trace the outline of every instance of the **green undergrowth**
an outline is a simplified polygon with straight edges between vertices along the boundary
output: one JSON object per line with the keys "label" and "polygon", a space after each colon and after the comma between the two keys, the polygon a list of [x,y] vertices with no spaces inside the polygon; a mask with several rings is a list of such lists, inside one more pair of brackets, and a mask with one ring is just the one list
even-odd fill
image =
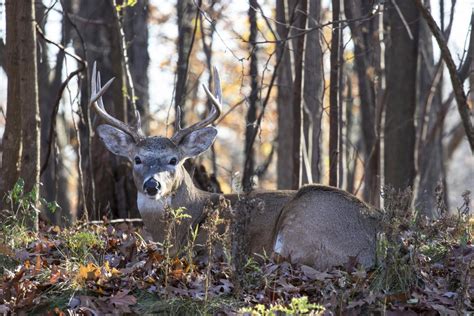
{"label": "green undergrowth", "polygon": [[141,291],[136,293],[138,307],[134,310],[139,314],[147,315],[154,314],[179,315],[215,315],[221,312],[232,310],[238,310],[243,304],[241,301],[233,297],[219,297],[211,299],[206,302],[201,300],[186,298],[181,298],[157,299],[157,296],[144,291]]}

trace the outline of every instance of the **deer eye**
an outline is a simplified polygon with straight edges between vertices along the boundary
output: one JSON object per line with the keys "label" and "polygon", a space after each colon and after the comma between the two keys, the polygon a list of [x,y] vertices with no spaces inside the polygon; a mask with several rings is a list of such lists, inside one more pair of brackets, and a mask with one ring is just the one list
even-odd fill
{"label": "deer eye", "polygon": [[169,164],[172,165],[176,165],[177,163],[177,159],[174,157],[170,159]]}
{"label": "deer eye", "polygon": [[138,165],[142,163],[141,159],[139,158],[141,157],[136,156],[134,159],[136,165]]}

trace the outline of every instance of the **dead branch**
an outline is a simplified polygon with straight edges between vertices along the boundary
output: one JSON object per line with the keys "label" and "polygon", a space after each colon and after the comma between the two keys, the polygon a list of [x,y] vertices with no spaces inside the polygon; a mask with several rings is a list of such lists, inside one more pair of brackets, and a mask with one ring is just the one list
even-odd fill
{"label": "dead branch", "polygon": [[459,76],[450,51],[442,33],[428,9],[423,5],[421,0],[414,0],[417,6],[436,40],[441,51],[441,55],[447,66],[452,84],[458,109],[463,125],[472,153],[474,154],[474,127],[470,118],[470,110],[467,103],[467,98],[463,88],[462,82]]}

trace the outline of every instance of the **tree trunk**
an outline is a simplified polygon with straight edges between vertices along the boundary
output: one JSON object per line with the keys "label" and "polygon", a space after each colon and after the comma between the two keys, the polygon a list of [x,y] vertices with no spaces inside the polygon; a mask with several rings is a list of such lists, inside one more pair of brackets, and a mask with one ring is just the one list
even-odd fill
{"label": "tree trunk", "polygon": [[20,50],[17,17],[19,13],[19,1],[14,0],[10,0],[5,2],[6,10],[6,71],[8,79],[7,96],[7,116],[3,138],[3,153],[9,153],[2,156],[2,165],[0,175],[0,207],[3,203],[3,198],[8,191],[12,189],[19,177],[19,173],[21,152],[21,108],[18,96],[20,95],[20,83],[19,78],[20,62],[19,58]]}
{"label": "tree trunk", "polygon": [[[64,119],[62,115],[55,117],[52,116],[54,103],[58,93],[61,83],[63,66],[65,55],[63,51],[58,52],[56,58],[56,66],[54,72],[49,65],[49,44],[39,40],[37,52],[38,66],[39,102],[41,122],[41,167],[46,163],[46,167],[40,176],[42,185],[40,189],[40,195],[48,201],[57,201],[62,209],[52,213],[46,210],[45,214],[53,224],[62,224],[62,218],[70,218],[70,205],[67,193],[67,181],[66,174],[64,170],[64,162],[65,156],[57,153],[56,151],[61,152],[64,146],[64,141],[58,139],[58,135],[63,135],[67,132],[64,129],[65,124],[56,124],[55,131],[50,139],[50,129],[52,128],[53,120],[59,121]],[[38,21],[43,21],[44,12],[46,8],[43,3],[37,2],[35,7]],[[68,33],[63,33],[65,37],[62,41],[63,46],[68,40]],[[47,162],[45,162],[48,150],[50,151],[49,157]],[[44,30],[44,24],[39,26]],[[63,21],[63,25],[67,22]]]}
{"label": "tree trunk", "polygon": [[177,122],[175,124],[175,129],[177,129],[179,123],[183,126],[185,126],[185,107],[187,91],[187,82],[189,62],[189,57],[192,49],[194,38],[193,25],[193,21],[196,17],[194,4],[192,0],[177,0],[177,6],[178,40],[177,47],[178,53],[177,72],[175,94],[175,108],[176,112],[179,111],[178,107],[181,107],[181,122]]}
{"label": "tree trunk", "polygon": [[[376,128],[375,75],[374,71],[377,51],[373,49],[375,42],[373,39],[377,30],[377,19],[364,20],[364,21],[349,23],[354,43],[355,65],[358,81],[361,112],[361,127],[363,143],[363,151],[365,160],[364,171],[364,181],[363,196],[366,201],[374,205],[378,205],[380,187],[379,166],[380,156]],[[366,15],[373,9],[369,2],[358,0],[344,0],[345,16],[349,19],[356,19]]]}
{"label": "tree trunk", "polygon": [[[300,187],[302,178],[301,168],[302,156],[302,141],[301,137],[302,133],[302,97],[303,75],[303,66],[304,52],[305,34],[300,34],[296,39],[296,46],[294,50],[295,58],[294,66],[295,70],[295,78],[293,88],[293,117],[294,125],[292,156],[293,162],[292,189],[297,189]],[[295,27],[298,29],[303,29],[306,27],[307,9],[307,0],[302,0],[297,2],[295,12]]]}
{"label": "tree trunk", "polygon": [[[81,151],[85,181],[85,188],[87,208],[90,213],[90,218],[101,218],[105,215],[112,217],[128,217],[130,212],[137,214],[135,187],[132,183],[129,163],[122,158],[116,157],[108,151],[98,137],[94,137],[90,143],[90,135],[93,126],[103,123],[97,119],[91,126],[90,115],[95,116],[88,107],[88,87],[90,80],[82,84],[81,95],[81,106],[82,118],[80,126],[82,147]],[[124,80],[121,64],[121,54],[118,26],[114,12],[114,8],[111,1],[98,2],[90,0],[83,0],[79,2],[77,15],[99,23],[89,23],[85,21],[78,21],[81,32],[87,51],[87,61],[91,65],[95,60],[104,81],[112,77],[116,78],[114,83],[103,97],[104,103],[107,111],[120,120],[127,122],[127,103],[122,91]],[[79,55],[83,55],[78,38],[76,44],[76,50]]]}
{"label": "tree trunk", "polygon": [[[445,183],[445,170],[443,160],[443,148],[442,144],[443,124],[437,124],[440,126],[435,126],[442,107],[442,78],[443,70],[442,65],[436,67],[433,55],[433,45],[431,33],[425,21],[421,19],[420,24],[419,46],[418,103],[420,106],[418,113],[419,120],[418,125],[418,133],[417,137],[419,144],[418,160],[419,180],[416,202],[417,207],[423,215],[430,217],[436,216],[436,205],[435,190],[439,183]],[[434,137],[427,137],[427,131],[435,129]]]}
{"label": "tree trunk", "polygon": [[[315,31],[307,34],[305,53],[304,82],[304,87],[303,94],[305,110],[304,121],[304,137],[306,144],[306,151],[308,156],[313,182],[319,182],[321,177],[320,170],[320,162],[321,150],[320,143],[323,100],[324,85],[323,64],[323,56],[320,39],[320,31]],[[316,27],[320,23],[321,9],[321,0],[309,0],[309,11],[308,28]],[[305,172],[303,172],[303,179],[310,179]],[[302,169],[306,172],[306,167]]]}
{"label": "tree trunk", "polygon": [[361,138],[358,139],[356,143],[352,146],[352,142],[351,137],[353,129],[353,117],[354,101],[352,89],[352,84],[351,77],[350,74],[347,78],[347,83],[346,108],[345,112],[346,128],[346,132],[345,139],[346,145],[344,153],[345,158],[346,174],[346,180],[347,184],[345,189],[350,193],[354,193],[355,181],[355,175],[357,164],[357,157],[359,149],[359,145]]}
{"label": "tree trunk", "polygon": [[256,13],[256,9],[258,6],[257,0],[250,0],[248,13],[250,28],[249,44],[250,54],[250,70],[251,90],[249,98],[249,106],[247,112],[245,134],[245,163],[242,181],[244,192],[250,192],[253,186],[252,179],[255,167],[253,143],[252,140],[252,136],[255,132],[256,127],[255,125],[257,118],[257,104],[259,101],[259,88],[258,65],[258,46],[254,44],[257,38],[258,30]]}
{"label": "tree trunk", "polygon": [[[339,79],[340,71],[339,62],[340,28],[335,28],[336,25],[333,25],[331,44],[330,63],[331,63],[330,82],[330,115],[329,113],[330,120],[329,153],[329,162],[330,166],[329,177],[329,185],[336,187],[338,184],[338,178],[337,174],[338,168],[338,131],[339,91]],[[339,21],[340,5],[340,0],[332,0],[332,21]]]}
{"label": "tree trunk", "polygon": [[[293,160],[287,153],[294,147],[293,142],[295,130],[294,125],[293,113],[291,105],[293,104],[293,80],[291,59],[290,42],[285,41],[277,43],[277,59],[282,59],[277,70],[277,84],[278,88],[277,95],[278,127],[277,167],[277,189],[288,189],[292,187],[293,164]],[[276,29],[280,39],[287,39],[289,32],[289,27],[286,25],[292,25],[291,20],[292,12],[288,12],[290,16],[286,17],[285,6],[285,0],[276,0]]]}
{"label": "tree trunk", "polygon": [[[201,37],[203,50],[206,57],[207,68],[209,73],[208,86],[211,87],[213,83],[213,78],[211,74],[213,73],[212,59],[213,55],[213,43],[215,28],[214,30],[214,25],[209,26],[207,33],[203,21],[204,19],[202,14],[200,14],[199,18]],[[217,179],[218,174],[217,159],[215,148],[215,143],[210,147],[211,153],[212,173],[210,177],[211,180]],[[216,1],[212,1],[207,11],[209,14],[213,15],[217,13],[214,8]],[[215,189],[221,186],[217,183],[216,183],[210,187],[214,188],[212,192],[216,192]],[[211,105],[211,100],[207,99],[208,107],[209,109]],[[197,2],[199,6],[203,5],[201,0]],[[206,38],[210,38],[208,43]],[[202,169],[205,167],[201,165]]]}
{"label": "tree trunk", "polygon": [[[418,30],[419,12],[413,1],[396,1],[400,11],[400,15],[394,6],[388,7],[386,12],[388,16],[390,41],[387,50],[387,89],[384,140],[384,166],[385,184],[400,190],[403,190],[413,185],[415,174],[415,131],[414,116],[416,105],[416,82],[418,47]],[[406,20],[406,24],[402,21],[401,16]]]}
{"label": "tree trunk", "polygon": [[[22,146],[21,167],[20,176],[25,182],[25,192],[36,192],[35,198],[38,199],[40,167],[40,124],[38,94],[36,47],[35,12],[34,0],[25,0],[20,2],[18,9],[18,13],[16,17],[18,25],[19,54],[17,57],[19,60],[19,79],[20,91],[17,97],[19,100],[19,106],[21,110]],[[37,218],[33,218],[31,224],[33,229],[37,229],[38,222]]]}
{"label": "tree trunk", "polygon": [[148,88],[149,84],[149,80],[147,72],[150,59],[148,51],[148,18],[149,0],[138,0],[136,4],[132,7],[128,7],[124,19],[124,25],[127,44],[129,45],[128,52],[129,62],[129,66],[136,93],[138,110],[142,118],[142,127],[146,135],[148,131],[149,121],[149,93]]}

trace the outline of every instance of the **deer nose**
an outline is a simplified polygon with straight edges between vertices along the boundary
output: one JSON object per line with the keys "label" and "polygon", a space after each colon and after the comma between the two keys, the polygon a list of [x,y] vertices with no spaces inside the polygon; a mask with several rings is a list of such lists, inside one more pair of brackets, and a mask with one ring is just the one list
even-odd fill
{"label": "deer nose", "polygon": [[151,196],[155,196],[157,194],[161,187],[161,185],[158,181],[153,178],[149,178],[144,184],[144,189],[145,193]]}

